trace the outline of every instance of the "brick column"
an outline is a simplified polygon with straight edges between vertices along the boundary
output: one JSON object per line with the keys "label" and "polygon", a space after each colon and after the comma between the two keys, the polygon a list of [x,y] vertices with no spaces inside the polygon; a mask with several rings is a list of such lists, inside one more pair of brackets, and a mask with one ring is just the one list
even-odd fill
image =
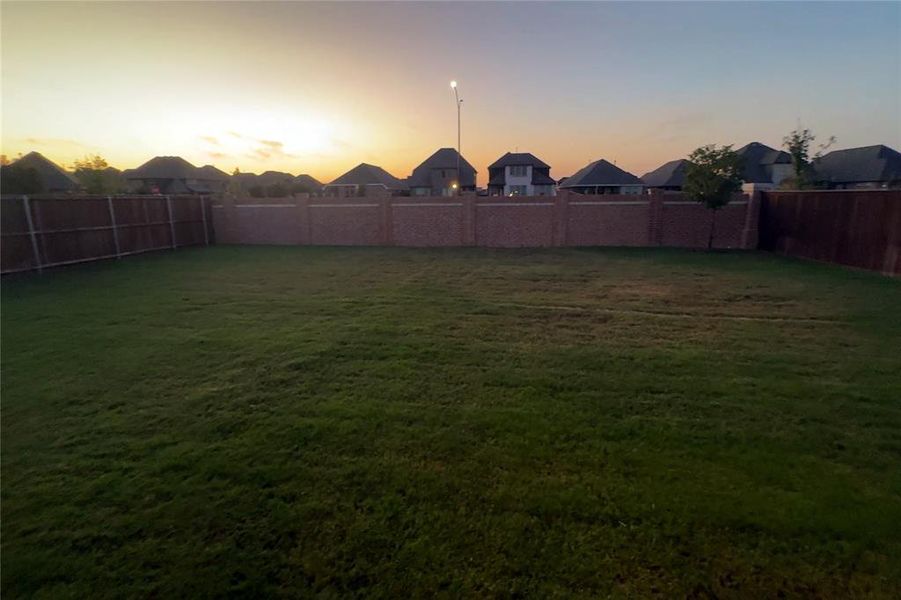
{"label": "brick column", "polygon": [[240,243],[238,239],[238,220],[236,206],[236,199],[234,195],[226,193],[221,199],[222,211],[222,217],[224,226],[222,232],[222,242],[229,244]]}
{"label": "brick column", "polygon": [[308,245],[312,244],[310,222],[310,208],[309,210],[310,197],[310,193],[303,193],[295,195],[295,202],[296,216],[299,229],[298,234],[298,243],[302,245]]}
{"label": "brick column", "polygon": [[742,249],[756,249],[758,244],[759,234],[759,222],[761,206],[762,192],[756,186],[752,186],[748,196],[748,202],[746,206],[745,224],[742,232],[741,245]]}
{"label": "brick column", "polygon": [[381,209],[381,224],[382,232],[381,239],[383,244],[387,246],[394,246],[393,231],[393,213],[392,198],[389,196],[385,196],[380,199]]}
{"label": "brick column", "polygon": [[476,237],[476,206],[477,196],[462,195],[459,198],[462,203],[463,217],[463,235],[462,246],[475,246],[477,242]]}
{"label": "brick column", "polygon": [[650,191],[649,198],[649,212],[648,233],[647,246],[660,246],[662,242],[663,230],[663,201],[664,195],[661,190],[654,189]]}
{"label": "brick column", "polygon": [[552,244],[553,246],[564,247],[568,245],[569,200],[569,191],[563,190],[559,190],[555,199],[555,221],[554,238]]}

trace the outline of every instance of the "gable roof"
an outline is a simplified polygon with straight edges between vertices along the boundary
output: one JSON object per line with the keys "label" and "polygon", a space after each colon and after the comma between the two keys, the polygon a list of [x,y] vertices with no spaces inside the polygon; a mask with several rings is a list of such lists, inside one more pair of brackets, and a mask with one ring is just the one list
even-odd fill
{"label": "gable roof", "polygon": [[294,184],[304,185],[310,187],[318,189],[323,187],[322,183],[311,176],[307,174],[300,174],[295,177],[293,181]]}
{"label": "gable roof", "polygon": [[489,169],[500,168],[508,166],[514,166],[527,165],[540,168],[549,168],[551,167],[530,153],[513,153],[507,152],[488,167]]}
{"label": "gable roof", "polygon": [[404,182],[397,178],[378,166],[362,163],[332,181],[329,185],[376,185],[380,184],[389,189],[401,189],[405,187]]}
{"label": "gable roof", "polygon": [[198,178],[198,169],[193,165],[181,157],[175,156],[158,156],[148,161],[127,173],[127,179],[191,179]]}
{"label": "gable roof", "polygon": [[10,166],[15,166],[21,168],[31,168],[36,171],[42,183],[44,190],[48,192],[61,191],[72,191],[80,188],[81,184],[68,172],[36,151],[32,151],[13,162]]}
{"label": "gable roof", "polygon": [[648,187],[681,187],[683,183],[686,168],[689,163],[688,159],[677,159],[666,163],[654,170],[647,173],[640,178]]}
{"label": "gable roof", "polygon": [[786,152],[777,150],[758,142],[752,142],[735,151],[743,161],[743,181],[751,183],[768,183],[772,181],[772,174],[767,168],[774,164],[792,164],[791,156]]}
{"label": "gable roof", "polygon": [[[458,153],[454,148],[441,148],[434,153],[414,169],[407,181],[411,187],[431,187],[431,170],[436,169],[456,169]],[[476,170],[460,154],[460,166],[459,183],[461,187],[475,186]]]}
{"label": "gable roof", "polygon": [[588,186],[644,185],[641,179],[631,173],[623,170],[603,159],[600,159],[584,167],[567,179],[560,187],[566,188]]}
{"label": "gable roof", "polygon": [[850,183],[857,182],[884,182],[901,181],[901,153],[885,145],[875,145],[871,146],[832,151],[813,162],[816,178],[822,181]]}
{"label": "gable roof", "polygon": [[226,181],[231,178],[228,174],[212,165],[205,165],[197,169],[197,178],[213,181]]}

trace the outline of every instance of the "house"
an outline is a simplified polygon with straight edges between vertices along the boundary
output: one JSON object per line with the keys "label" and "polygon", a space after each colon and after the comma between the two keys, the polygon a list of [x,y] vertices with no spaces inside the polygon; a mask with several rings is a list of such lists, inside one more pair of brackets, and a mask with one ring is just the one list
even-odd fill
{"label": "house", "polygon": [[399,195],[406,190],[406,184],[378,166],[362,163],[335,179],[324,187],[324,192],[328,195],[340,195],[344,196],[357,195],[366,195],[374,191],[383,193],[386,191],[392,195]]}
{"label": "house", "polygon": [[82,186],[74,176],[36,151],[32,151],[11,163],[8,168],[14,170],[22,170],[33,169],[40,183],[41,192],[61,193],[78,191]]}
{"label": "house", "polygon": [[488,196],[554,196],[556,182],[548,175],[551,167],[530,153],[512,153],[508,152],[488,167],[489,171]]}
{"label": "house", "polygon": [[[454,148],[441,148],[414,169],[411,175],[407,180],[411,195],[420,196],[447,196],[454,195],[459,191],[476,191],[476,171]],[[458,164],[460,169],[459,178],[457,172]]]}
{"label": "house", "polygon": [[742,177],[746,188],[751,183],[758,189],[769,189],[776,188],[785,179],[793,175],[793,169],[791,155],[784,151],[777,150],[758,142],[752,142],[735,151],[743,162]]}
{"label": "house", "polygon": [[633,174],[621,169],[605,160],[601,159],[591,163],[566,179],[558,188],[584,194],[642,194],[644,186],[643,181]]}
{"label": "house", "polygon": [[215,193],[223,193],[226,189],[231,179],[228,174],[212,165],[205,165],[197,169],[197,176],[199,180],[206,182],[211,191]]}
{"label": "house", "polygon": [[832,151],[813,161],[814,177],[816,181],[832,189],[866,189],[897,188],[901,187],[901,153],[883,144]]}
{"label": "house", "polygon": [[210,194],[212,190],[208,181],[203,179],[199,169],[181,157],[175,156],[158,156],[148,161],[139,167],[122,172],[127,180],[139,191],[144,193],[169,195],[178,194]]}
{"label": "house", "polygon": [[652,189],[656,189],[664,191],[681,191],[685,175],[686,168],[689,163],[687,159],[677,159],[666,163],[658,168],[643,175],[641,179],[645,186]]}
{"label": "house", "polygon": [[308,174],[300,174],[294,178],[291,184],[291,188],[293,192],[306,193],[312,194],[322,192],[323,184]]}

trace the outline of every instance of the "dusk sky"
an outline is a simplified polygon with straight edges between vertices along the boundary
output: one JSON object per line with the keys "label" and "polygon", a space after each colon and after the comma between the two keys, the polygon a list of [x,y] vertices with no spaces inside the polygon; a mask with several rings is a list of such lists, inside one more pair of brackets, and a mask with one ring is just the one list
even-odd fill
{"label": "dusk sky", "polygon": [[10,156],[35,150],[66,166],[88,153],[99,153],[117,168],[135,167],[156,155],[180,155],[195,164],[258,172],[271,169],[310,174],[326,182],[361,162],[378,164],[400,178],[440,146],[456,146],[456,116],[450,80],[458,80],[463,103],[463,155],[477,168],[479,186],[487,182],[487,165],[507,151],[530,151],[552,166],[551,176],[566,177],[589,162],[603,157],[638,175],[705,144],[762,142],[775,147],[799,121],[821,137],[837,136],[837,148],[883,143],[901,149],[901,4],[897,3],[268,3],[2,3],[2,152]]}

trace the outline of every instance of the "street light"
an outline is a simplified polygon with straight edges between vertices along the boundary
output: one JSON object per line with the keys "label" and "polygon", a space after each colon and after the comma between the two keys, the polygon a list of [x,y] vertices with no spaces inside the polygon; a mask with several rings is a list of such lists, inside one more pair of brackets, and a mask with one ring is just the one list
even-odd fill
{"label": "street light", "polygon": [[456,195],[459,195],[459,185],[461,181],[460,165],[461,157],[461,107],[462,101],[459,97],[456,80],[451,80],[450,85],[454,92],[455,96],[455,102],[457,109],[457,128],[458,132],[457,157],[457,166],[456,170],[457,174],[457,181],[458,185],[454,185],[453,187],[456,191]]}

